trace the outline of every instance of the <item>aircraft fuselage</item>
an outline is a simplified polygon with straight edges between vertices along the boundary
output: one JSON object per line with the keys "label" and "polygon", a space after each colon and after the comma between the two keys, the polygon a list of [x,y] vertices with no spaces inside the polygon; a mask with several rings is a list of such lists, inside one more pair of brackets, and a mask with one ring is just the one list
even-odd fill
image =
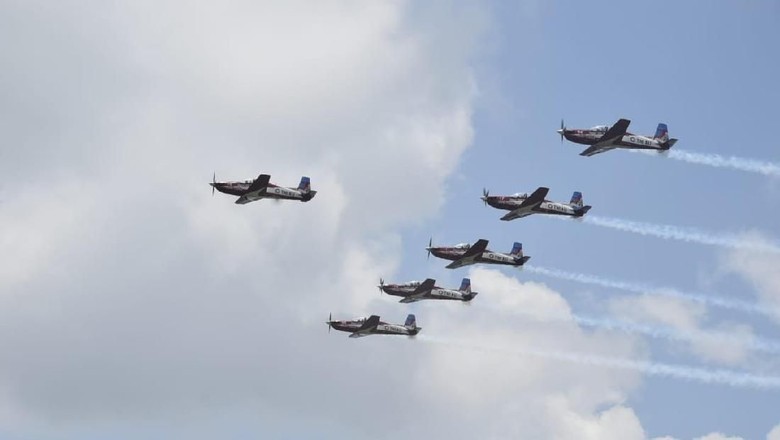
{"label": "aircraft fuselage", "polygon": [[[636,149],[661,150],[667,150],[668,148],[658,140],[646,136],[633,134],[627,133],[609,144],[617,148]],[[597,143],[606,132],[606,130],[580,129],[565,129],[562,133],[565,138],[570,141],[575,143],[587,145],[593,145]]]}
{"label": "aircraft fuselage", "polygon": [[[467,293],[464,291],[450,289],[434,286],[430,291],[419,299],[448,300],[470,301],[478,292]],[[389,295],[405,298],[410,297],[420,284],[418,281],[404,284],[387,284],[379,286],[382,291]]]}
{"label": "aircraft fuselage", "polygon": [[[497,264],[502,265],[521,266],[531,257],[517,257],[510,255],[489,250],[485,250],[482,254],[474,259],[475,263]],[[467,248],[451,247],[431,247],[430,252],[436,257],[452,261],[460,260],[467,251]]]}
{"label": "aircraft fuselage", "polygon": [[247,181],[243,182],[220,182],[210,183],[216,190],[223,193],[241,197],[245,197],[252,200],[265,199],[294,200],[305,202],[309,201],[316,195],[317,191],[303,191],[296,188],[278,186],[269,183],[268,186],[258,191],[248,191],[253,181]]}
{"label": "aircraft fuselage", "polygon": [[[535,213],[555,215],[562,215],[580,217],[585,213],[581,210],[577,210],[569,204],[562,203],[545,200],[538,205],[528,208],[527,213],[523,212],[520,217]],[[488,196],[484,198],[489,205],[498,209],[513,211],[519,208],[522,203],[526,200],[527,196]]]}
{"label": "aircraft fuselage", "polygon": [[[376,328],[366,332],[367,335],[377,334],[390,335],[402,335],[413,336],[419,333],[422,327],[407,327],[403,325],[391,324],[380,321],[376,327]],[[357,332],[363,325],[365,322],[364,318],[359,320],[328,321],[329,325],[335,330],[353,333]]]}

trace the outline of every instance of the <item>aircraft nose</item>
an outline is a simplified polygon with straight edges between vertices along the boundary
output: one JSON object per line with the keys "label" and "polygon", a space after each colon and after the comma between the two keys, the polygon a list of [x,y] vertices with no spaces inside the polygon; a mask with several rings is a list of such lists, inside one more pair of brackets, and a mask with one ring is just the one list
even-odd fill
{"label": "aircraft nose", "polygon": [[562,135],[564,134],[564,130],[563,129],[559,129],[558,128],[557,133]]}

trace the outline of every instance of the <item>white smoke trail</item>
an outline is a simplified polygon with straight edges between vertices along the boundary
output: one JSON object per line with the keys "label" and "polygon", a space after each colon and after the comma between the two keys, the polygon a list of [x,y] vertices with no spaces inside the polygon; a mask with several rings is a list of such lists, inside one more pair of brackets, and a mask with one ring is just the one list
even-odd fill
{"label": "white smoke trail", "polygon": [[738,344],[752,350],[773,354],[780,354],[780,342],[750,335],[738,335],[731,333],[716,331],[686,330],[680,330],[669,327],[647,325],[628,321],[584,316],[575,314],[554,316],[550,315],[541,316],[523,312],[513,312],[536,320],[566,322],[574,322],[580,326],[632,334],[640,334],[657,339],[679,342],[710,342],[717,341]]}
{"label": "white smoke trail", "polygon": [[736,249],[744,249],[767,252],[780,253],[780,243],[773,241],[763,241],[748,239],[735,234],[706,232],[696,228],[639,222],[616,218],[602,217],[589,215],[584,217],[584,222],[613,229],[666,239],[718,246]]}
{"label": "white smoke trail", "polygon": [[733,370],[700,368],[682,365],[678,365],[603,356],[584,353],[549,350],[542,350],[526,347],[508,349],[496,347],[480,346],[433,337],[419,335],[417,339],[426,343],[438,344],[450,347],[487,353],[494,353],[512,356],[534,356],[580,364],[603,367],[638,371],[649,375],[694,381],[707,384],[720,384],[734,387],[766,389],[780,389],[780,377],[758,375]]}
{"label": "white smoke trail", "polygon": [[717,154],[707,153],[700,153],[676,149],[671,149],[661,155],[654,151],[644,150],[630,150],[640,152],[655,156],[665,157],[689,163],[706,165],[718,168],[726,168],[760,174],[768,176],[780,177],[780,164],[771,162],[732,156],[722,156]]}
{"label": "white smoke trail", "polygon": [[711,306],[740,311],[753,314],[760,314],[771,317],[775,317],[775,312],[754,303],[698,293],[686,292],[667,287],[657,287],[645,284],[610,279],[588,274],[564,271],[558,269],[527,265],[523,267],[525,271],[555,278],[608,288],[612,288],[634,293],[663,296],[682,299]]}

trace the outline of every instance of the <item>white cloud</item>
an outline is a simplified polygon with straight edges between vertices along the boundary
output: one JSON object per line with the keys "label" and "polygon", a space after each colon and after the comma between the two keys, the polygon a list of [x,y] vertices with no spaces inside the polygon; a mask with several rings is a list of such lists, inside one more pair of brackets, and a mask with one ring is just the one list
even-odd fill
{"label": "white cloud", "polygon": [[[194,426],[207,425],[229,413],[230,425],[268,434],[255,420],[292,420],[297,436],[311,437],[327,430],[380,436],[521,437],[589,438],[643,438],[641,424],[624,401],[640,380],[639,374],[534,358],[519,360],[417,341],[378,337],[355,341],[342,334],[328,334],[323,321],[331,310],[336,318],[379,312],[387,321],[402,321],[409,309],[416,312],[425,337],[441,335],[474,344],[486,341],[641,358],[635,339],[622,335],[586,332],[570,321],[556,324],[525,321],[510,312],[513,308],[542,313],[571,314],[567,301],[543,284],[520,283],[495,271],[476,269],[470,275],[481,294],[470,308],[452,304],[421,304],[405,309],[374,291],[379,274],[393,274],[401,254],[400,228],[429,219],[443,203],[445,181],[472,140],[471,112],[477,91],[469,62],[486,17],[475,8],[362,2],[257,4],[237,1],[217,4],[142,3],[84,8],[66,4],[10,5],[6,15],[28,50],[3,45],[0,53],[14,69],[2,109],[25,102],[6,122],[9,142],[22,146],[0,165],[12,186],[0,206],[0,244],[14,252],[0,255],[0,290],[14,294],[2,298],[0,346],[0,425],[11,431],[45,437],[47,425],[64,432],[99,426],[124,430],[140,419],[204,437]],[[310,175],[319,195],[311,202],[237,206],[223,193],[211,198],[207,184],[213,170],[221,179],[244,179],[268,171],[277,183],[294,185],[301,174]]]}
{"label": "white cloud", "polygon": [[[736,250],[725,254],[722,264],[722,271],[728,273],[734,273],[740,276],[754,287],[756,296],[762,305],[772,312],[775,320],[780,320],[780,275],[776,269],[780,264],[780,257],[774,254],[743,250]],[[767,239],[760,234],[755,233],[745,235],[744,239],[756,242],[760,242]]]}
{"label": "white cloud", "polygon": [[778,424],[769,432],[767,436],[767,440],[780,440],[780,424]]}
{"label": "white cloud", "polygon": [[724,434],[720,433],[714,432],[701,437],[696,438],[695,440],[745,440],[741,437],[735,436],[728,436]]}
{"label": "white cloud", "polygon": [[697,356],[707,361],[713,361],[729,365],[737,365],[745,363],[750,357],[750,345],[753,339],[752,329],[749,325],[724,322],[708,324],[707,307],[701,304],[694,304],[678,299],[643,295],[634,297],[619,297],[610,301],[610,308],[613,314],[623,319],[658,327],[660,329],[672,328],[673,333],[664,330],[664,334],[676,335],[675,345],[684,342],[683,346]]}

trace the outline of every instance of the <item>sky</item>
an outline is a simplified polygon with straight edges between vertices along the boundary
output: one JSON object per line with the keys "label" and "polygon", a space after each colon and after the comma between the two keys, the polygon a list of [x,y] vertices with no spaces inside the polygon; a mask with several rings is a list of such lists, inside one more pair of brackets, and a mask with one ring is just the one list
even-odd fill
{"label": "sky", "polygon": [[[780,439],[780,300],[779,251],[780,177],[772,169],[780,160],[770,129],[776,118],[780,6],[773,2],[488,2],[473,4],[444,2],[176,2],[14,1],[0,2],[0,133],[0,324],[0,439],[182,438],[378,438]],[[574,129],[630,118],[632,132],[650,135],[661,121],[679,141],[668,155],[651,156],[622,151],[581,158],[582,146],[559,140],[560,120]],[[593,208],[583,222],[536,216],[508,222],[478,199],[484,188],[497,195],[531,191],[547,185],[552,200],[567,201],[576,189]],[[319,194],[309,203],[261,201],[242,206],[208,188],[213,172],[218,180],[245,180],[267,172],[277,184],[293,186],[306,174]],[[516,240],[532,258],[523,270],[477,266],[447,271],[444,261],[426,257],[425,245],[470,242],[489,238],[491,249],[508,252]],[[471,304],[422,302],[406,305],[376,290],[379,278],[397,282],[434,277],[439,285],[454,287],[467,275],[480,295]],[[353,339],[324,325],[330,312],[336,320],[376,314],[393,323],[414,312],[423,331],[415,338],[381,336]]]}

